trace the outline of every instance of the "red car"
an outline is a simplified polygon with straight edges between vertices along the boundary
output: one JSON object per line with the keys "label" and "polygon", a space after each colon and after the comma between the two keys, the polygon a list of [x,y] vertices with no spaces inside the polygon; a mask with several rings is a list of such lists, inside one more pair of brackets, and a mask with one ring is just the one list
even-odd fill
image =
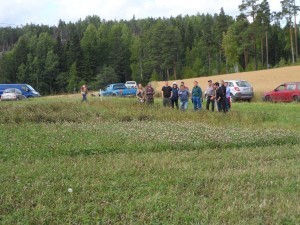
{"label": "red car", "polygon": [[289,82],[279,86],[275,89],[272,91],[265,93],[264,97],[263,97],[265,101],[280,102],[285,102],[300,101],[300,82]]}

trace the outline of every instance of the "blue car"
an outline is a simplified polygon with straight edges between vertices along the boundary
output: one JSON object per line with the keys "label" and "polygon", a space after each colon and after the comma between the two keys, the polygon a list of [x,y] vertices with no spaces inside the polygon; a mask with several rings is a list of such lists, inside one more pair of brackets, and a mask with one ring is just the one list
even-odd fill
{"label": "blue car", "polygon": [[122,97],[129,96],[135,96],[136,94],[137,89],[135,88],[128,88],[122,83],[118,83],[116,84],[111,84],[107,86],[104,90],[100,90],[99,96],[124,96]]}
{"label": "blue car", "polygon": [[39,97],[41,96],[38,92],[34,90],[34,88],[27,84],[0,84],[0,96],[2,95],[4,90],[13,88],[18,89],[23,93],[21,94],[27,98],[35,97]]}

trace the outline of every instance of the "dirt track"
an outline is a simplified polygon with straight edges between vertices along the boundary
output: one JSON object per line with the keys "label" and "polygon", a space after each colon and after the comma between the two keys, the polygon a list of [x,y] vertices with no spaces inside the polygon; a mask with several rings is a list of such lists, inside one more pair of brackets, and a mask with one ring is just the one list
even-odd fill
{"label": "dirt track", "polygon": [[[300,81],[300,66],[294,66],[290,67],[287,67],[275,69],[266,70],[251,72],[237,73],[231,74],[221,75],[206,77],[202,77],[187,79],[183,80],[188,87],[191,88],[193,87],[193,82],[194,80],[198,81],[200,86],[204,91],[207,86],[207,82],[210,78],[213,82],[215,81],[235,79],[241,79],[246,80],[251,83],[256,93],[262,93],[271,90],[275,88],[281,84],[287,82],[296,81]],[[160,91],[165,82],[154,82],[153,85],[156,89],[156,91]],[[182,80],[176,80],[179,85]],[[169,85],[172,85],[173,81],[169,81]]]}

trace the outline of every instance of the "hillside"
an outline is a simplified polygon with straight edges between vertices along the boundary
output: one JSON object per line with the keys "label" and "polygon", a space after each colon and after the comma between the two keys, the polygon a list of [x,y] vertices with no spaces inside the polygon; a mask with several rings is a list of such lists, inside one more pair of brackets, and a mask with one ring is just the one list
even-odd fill
{"label": "hillside", "polygon": [[[279,85],[286,82],[295,81],[300,81],[300,66],[295,66],[291,67],[287,67],[275,69],[257,71],[221,75],[206,77],[202,77],[187,79],[184,80],[186,86],[191,87],[193,86],[193,81],[197,80],[204,91],[207,85],[207,81],[210,79],[214,81],[226,80],[233,79],[241,79],[246,80],[252,84],[256,93],[262,93],[268,90],[271,90],[275,88]],[[153,84],[157,91],[160,91],[165,82],[156,82]],[[170,81],[169,81],[170,86],[175,81]],[[179,84],[182,80],[176,80],[177,83]]]}

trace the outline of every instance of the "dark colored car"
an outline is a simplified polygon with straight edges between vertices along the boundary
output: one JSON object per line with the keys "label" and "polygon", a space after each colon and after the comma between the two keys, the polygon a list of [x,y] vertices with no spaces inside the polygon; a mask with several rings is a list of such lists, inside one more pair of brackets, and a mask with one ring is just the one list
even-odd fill
{"label": "dark colored car", "polygon": [[300,101],[300,82],[289,82],[279,86],[272,91],[268,92],[264,94],[263,99],[264,101],[277,102],[289,102],[296,101],[294,102]]}

